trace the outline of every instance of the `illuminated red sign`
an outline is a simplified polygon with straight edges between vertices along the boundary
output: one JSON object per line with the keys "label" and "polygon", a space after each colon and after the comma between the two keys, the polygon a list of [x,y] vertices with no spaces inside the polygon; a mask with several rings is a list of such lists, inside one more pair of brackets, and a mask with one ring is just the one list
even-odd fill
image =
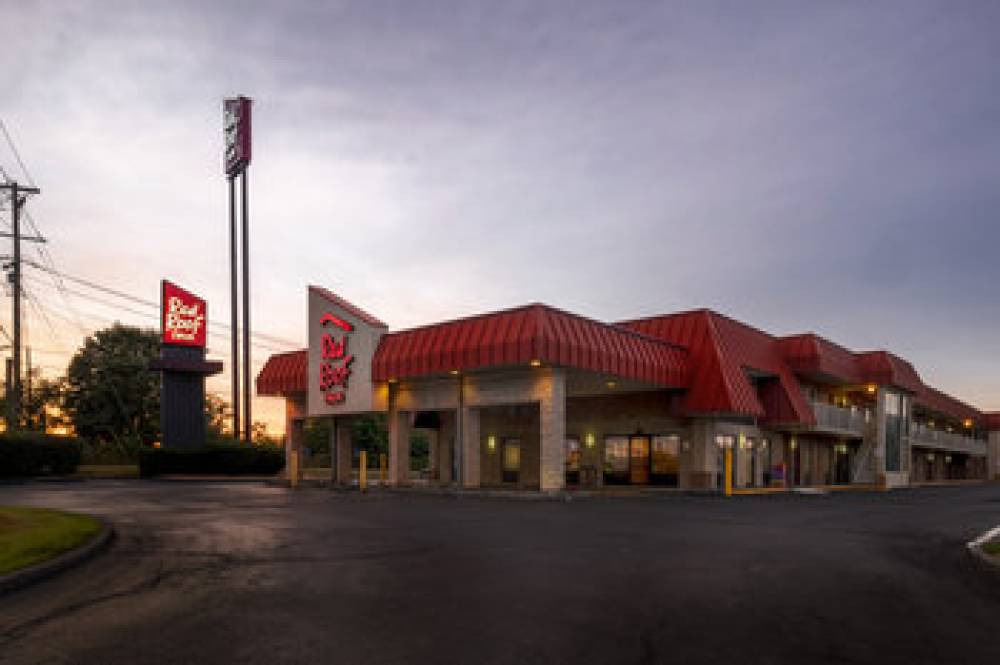
{"label": "illuminated red sign", "polygon": [[162,342],[166,345],[179,345],[205,348],[206,342],[207,304],[204,300],[168,281],[162,280],[161,303]]}
{"label": "illuminated red sign", "polygon": [[324,401],[329,405],[341,404],[345,401],[349,378],[351,374],[350,366],[355,358],[347,352],[349,333],[353,332],[353,325],[331,313],[327,312],[321,316],[319,322],[324,330],[321,340],[321,361],[319,369],[319,387],[324,396]]}
{"label": "illuminated red sign", "polygon": [[226,176],[234,176],[241,172],[249,165],[251,157],[251,99],[242,96],[224,100],[224,122],[225,154],[224,163]]}

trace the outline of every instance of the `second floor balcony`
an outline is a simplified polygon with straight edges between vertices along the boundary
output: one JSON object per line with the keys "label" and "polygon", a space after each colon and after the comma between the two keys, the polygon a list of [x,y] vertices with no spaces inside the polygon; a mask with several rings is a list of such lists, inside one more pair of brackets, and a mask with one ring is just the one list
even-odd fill
{"label": "second floor balcony", "polygon": [[917,423],[913,423],[910,432],[910,445],[974,455],[986,455],[986,443],[982,440],[956,432],[949,432],[945,430],[936,429]]}
{"label": "second floor balcony", "polygon": [[850,434],[860,437],[864,436],[869,420],[864,409],[857,407],[840,407],[826,403],[813,401],[811,405],[816,419],[816,430],[841,434]]}

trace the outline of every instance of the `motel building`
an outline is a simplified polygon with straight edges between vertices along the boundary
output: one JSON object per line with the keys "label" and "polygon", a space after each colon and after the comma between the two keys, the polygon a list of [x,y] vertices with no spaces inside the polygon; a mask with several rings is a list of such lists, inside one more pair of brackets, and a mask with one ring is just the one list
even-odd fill
{"label": "motel building", "polygon": [[[855,485],[888,488],[926,483],[1000,479],[1000,414],[983,412],[924,383],[912,364],[888,351],[854,352],[812,333],[777,337],[710,310],[694,310],[613,323],[600,322],[539,303],[398,331],[322,287],[308,287],[308,349],[271,356],[257,377],[257,393],[285,398],[287,469],[298,469],[304,418],[331,418],[332,481],[350,485],[357,462],[350,420],[361,414],[386,413],[389,433],[388,484],[400,486],[418,482],[434,486],[552,491],[627,486],[722,490],[728,456],[733,489]],[[409,444],[412,431],[423,429],[430,444],[430,470],[420,481],[411,478]]]}

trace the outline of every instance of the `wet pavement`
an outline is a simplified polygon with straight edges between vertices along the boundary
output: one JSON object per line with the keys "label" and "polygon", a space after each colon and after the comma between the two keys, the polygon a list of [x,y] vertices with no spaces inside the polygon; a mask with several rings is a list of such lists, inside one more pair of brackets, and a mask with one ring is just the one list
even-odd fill
{"label": "wet pavement", "polygon": [[292,491],[253,483],[91,481],[0,486],[0,504],[45,505],[102,514],[117,526],[119,537],[102,556],[33,588],[0,597],[0,663],[507,663],[1000,663],[1000,574],[966,554],[963,543],[1000,522],[1000,485],[933,488],[888,493],[815,496],[600,498],[556,502],[460,497]]}

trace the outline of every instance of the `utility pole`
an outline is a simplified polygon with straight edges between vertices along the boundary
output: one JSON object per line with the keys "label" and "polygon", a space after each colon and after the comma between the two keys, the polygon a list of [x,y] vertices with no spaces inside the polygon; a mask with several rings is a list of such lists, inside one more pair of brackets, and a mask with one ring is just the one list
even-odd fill
{"label": "utility pole", "polygon": [[0,189],[10,190],[12,203],[12,216],[13,262],[10,278],[12,286],[12,322],[13,328],[12,369],[13,393],[8,393],[8,431],[14,431],[20,428],[21,404],[23,394],[21,370],[21,295],[20,210],[29,194],[40,194],[38,187],[22,187],[15,181],[0,184]]}
{"label": "utility pole", "polygon": [[[30,414],[32,395],[32,369],[31,348],[29,344],[25,349],[26,379],[26,403]],[[29,421],[29,429],[32,427]]]}

